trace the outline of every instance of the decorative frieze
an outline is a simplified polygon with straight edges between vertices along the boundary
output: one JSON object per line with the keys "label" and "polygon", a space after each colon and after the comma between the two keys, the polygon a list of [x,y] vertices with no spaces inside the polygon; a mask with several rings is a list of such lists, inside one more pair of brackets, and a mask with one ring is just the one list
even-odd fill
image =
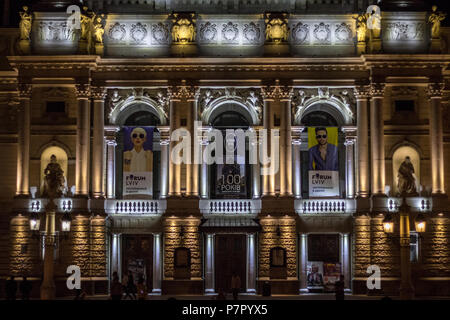
{"label": "decorative frieze", "polygon": [[372,97],[384,97],[385,89],[386,86],[385,83],[372,83],[370,87],[370,93]]}
{"label": "decorative frieze", "polygon": [[442,97],[445,86],[445,83],[429,83],[427,90],[428,88],[427,94],[428,92],[429,97]]}
{"label": "decorative frieze", "polygon": [[75,93],[78,99],[79,98],[89,98],[91,93],[91,88],[89,84],[76,84],[75,87]]}

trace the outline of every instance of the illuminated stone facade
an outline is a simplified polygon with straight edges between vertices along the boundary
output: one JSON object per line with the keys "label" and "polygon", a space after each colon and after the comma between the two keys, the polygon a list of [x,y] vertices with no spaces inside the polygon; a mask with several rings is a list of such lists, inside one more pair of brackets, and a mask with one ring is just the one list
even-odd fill
{"label": "illuminated stone facade", "polygon": [[[18,46],[13,45],[23,30],[0,28],[0,166],[4,174],[0,180],[0,280],[10,275],[30,277],[39,286],[43,268],[43,241],[46,232],[45,211],[47,200],[42,197],[44,153],[52,147],[64,161],[67,189],[64,198],[55,199],[57,242],[54,255],[54,274],[58,295],[71,294],[65,287],[66,267],[72,264],[80,266],[83,285],[89,293],[106,293],[113,271],[121,275],[145,261],[145,277],[154,294],[217,293],[234,271],[241,276],[243,290],[250,294],[260,293],[265,280],[272,284],[272,293],[299,294],[314,290],[307,279],[314,262],[337,264],[345,278],[345,287],[354,293],[398,294],[402,275],[399,235],[399,208],[403,200],[397,193],[398,160],[410,151],[416,167],[418,192],[405,198],[410,208],[410,230],[415,231],[414,222],[419,213],[426,216],[427,226],[414,245],[417,255],[412,255],[412,283],[418,295],[450,295],[450,248],[448,188],[450,184],[450,88],[450,29],[441,27],[441,39],[431,38],[426,9],[408,12],[382,10],[383,36],[369,30],[362,37],[356,19],[372,1],[314,1],[282,1],[268,5],[262,1],[208,1],[190,1],[189,5],[167,0],[139,4],[120,1],[87,1],[90,9],[81,13],[87,18],[102,18],[102,25],[92,24],[86,36],[67,25],[67,14],[42,4],[32,8],[31,40],[22,39]],[[245,168],[245,194],[222,197],[216,196],[217,168],[206,164],[177,164],[169,159],[178,142],[170,135],[181,126],[193,135],[196,121],[202,122],[198,131],[242,127],[261,136],[260,129],[280,129],[280,172],[265,176],[260,174],[263,164],[248,164]],[[339,173],[339,196],[315,198],[308,195],[308,127],[338,127]],[[124,197],[122,168],[124,145],[123,128],[127,126],[153,126],[153,197]],[[379,265],[383,289],[369,292],[366,283],[368,266]],[[394,234],[385,234],[382,222],[388,212],[394,216]],[[71,231],[65,235],[60,226],[64,213],[72,218]],[[40,215],[40,232],[29,231],[31,214]],[[203,151],[211,141],[191,139]],[[330,256],[320,255],[320,248],[330,248]],[[151,252],[152,257],[142,256],[142,252]]]}

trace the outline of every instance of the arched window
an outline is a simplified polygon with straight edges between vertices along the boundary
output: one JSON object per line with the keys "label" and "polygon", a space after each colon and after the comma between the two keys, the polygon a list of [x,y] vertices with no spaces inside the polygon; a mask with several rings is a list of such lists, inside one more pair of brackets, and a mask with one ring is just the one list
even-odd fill
{"label": "arched window", "polygon": [[[123,164],[124,150],[124,139],[124,127],[135,127],[133,126],[146,127],[148,126],[153,127],[160,125],[160,120],[155,113],[148,110],[140,110],[138,108],[136,112],[130,114],[121,122],[122,128],[117,134],[116,161],[116,195],[124,197],[123,186]],[[159,132],[154,128],[153,135],[153,141],[151,142],[153,155],[152,166],[152,198],[159,198],[160,188],[159,184],[160,176],[159,174],[160,170],[160,147],[159,143],[160,139]]]}
{"label": "arched window", "polygon": [[52,155],[55,155],[57,163],[59,164],[64,172],[65,182],[65,188],[67,193],[67,187],[68,165],[68,156],[65,150],[58,146],[49,146],[42,152],[40,162],[40,191],[42,194],[44,183],[44,171],[48,164],[50,163]]}
{"label": "arched window", "polygon": [[[245,159],[239,159],[245,161],[243,164],[238,162],[237,151],[235,154],[235,164],[229,164],[217,164],[215,163],[209,166],[210,186],[210,194],[212,198],[251,198],[250,182],[251,168],[248,159],[248,141],[246,141]],[[223,154],[225,160],[226,149],[225,144],[226,130],[231,129],[236,130],[241,129],[245,132],[250,126],[249,122],[246,116],[236,111],[230,111],[228,110],[221,113],[213,113],[214,116],[211,121],[211,125],[216,129],[221,130],[224,138]]]}

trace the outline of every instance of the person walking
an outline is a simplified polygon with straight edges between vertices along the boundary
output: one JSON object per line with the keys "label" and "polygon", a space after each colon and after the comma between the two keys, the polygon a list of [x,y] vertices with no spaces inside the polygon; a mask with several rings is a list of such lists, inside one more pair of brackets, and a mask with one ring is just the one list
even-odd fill
{"label": "person walking", "polygon": [[236,300],[238,300],[238,294],[240,290],[241,286],[241,280],[239,276],[235,271],[232,276],[231,283],[231,287],[233,295],[233,299]]}
{"label": "person walking", "polygon": [[344,275],[340,275],[340,279],[339,280],[335,282],[335,294],[336,300],[344,300],[345,297],[344,292]]}
{"label": "person walking", "polygon": [[30,281],[29,280],[28,281],[26,276],[23,276],[23,279],[21,283],[19,288],[21,293],[22,299],[23,300],[29,300],[30,296],[30,293],[32,289],[32,285]]}
{"label": "person walking", "polygon": [[147,287],[144,280],[143,276],[141,275],[139,278],[137,286],[137,292],[138,300],[146,300],[148,292],[147,291]]}
{"label": "person walking", "polygon": [[122,285],[119,280],[119,278],[117,272],[114,272],[113,274],[113,278],[111,286],[111,299],[114,300],[121,300],[122,296]]}
{"label": "person walking", "polygon": [[131,294],[130,298],[133,300],[136,300],[136,291],[133,274],[131,273],[133,272],[129,271],[128,276],[128,281],[127,286],[128,294]]}
{"label": "person walking", "polygon": [[16,300],[17,286],[17,284],[15,280],[14,281],[14,276],[10,276],[10,277],[9,281],[8,279],[5,286],[6,296],[7,300]]}

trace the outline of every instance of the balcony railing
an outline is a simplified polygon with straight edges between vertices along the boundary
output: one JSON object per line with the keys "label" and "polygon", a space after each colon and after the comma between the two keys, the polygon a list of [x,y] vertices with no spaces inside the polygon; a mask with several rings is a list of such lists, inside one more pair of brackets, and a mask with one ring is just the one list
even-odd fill
{"label": "balcony railing", "polygon": [[220,199],[213,199],[211,200],[200,200],[199,204],[201,213],[205,215],[257,215],[261,210],[261,200],[245,199],[236,200]]}
{"label": "balcony railing", "polygon": [[160,215],[164,213],[166,208],[166,200],[121,200],[109,199],[105,201],[105,210],[107,214],[112,215]]}
{"label": "balcony railing", "polygon": [[[16,199],[14,202],[14,206],[16,210],[22,210],[32,212],[44,212],[46,206],[48,202],[48,199],[42,198],[37,198],[33,199]],[[71,212],[75,208],[82,206],[81,202],[84,200],[78,201],[78,199],[66,198],[58,198],[54,200],[56,207],[56,212]]]}
{"label": "balcony railing", "polygon": [[355,212],[356,206],[355,200],[351,199],[302,199],[300,200],[295,200],[295,209],[298,214],[350,214]]}
{"label": "balcony railing", "polygon": [[[431,197],[407,197],[406,200],[407,205],[410,207],[411,211],[424,212],[431,212],[433,205]],[[392,212],[397,212],[403,201],[403,198],[390,197],[390,198],[385,199],[388,210]]]}

